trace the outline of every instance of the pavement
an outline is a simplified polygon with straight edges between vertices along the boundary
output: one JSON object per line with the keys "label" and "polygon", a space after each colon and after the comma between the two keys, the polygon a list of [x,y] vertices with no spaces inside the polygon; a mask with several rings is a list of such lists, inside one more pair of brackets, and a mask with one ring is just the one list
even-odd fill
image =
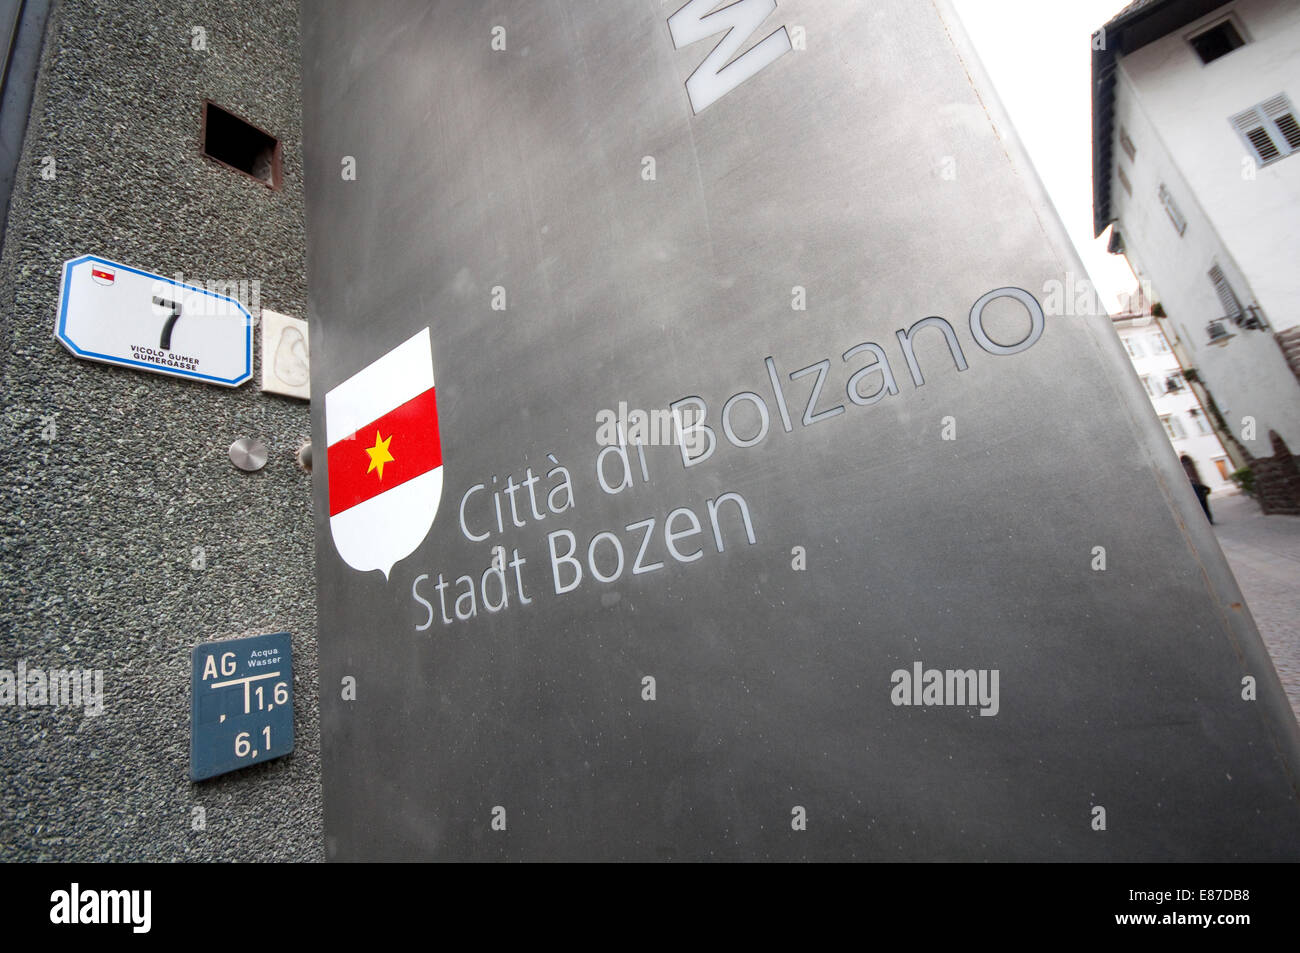
{"label": "pavement", "polygon": [[1278,515],[1266,516],[1252,499],[1243,493],[1229,496],[1211,496],[1210,503],[1214,516],[1216,534],[1272,658],[1296,716],[1300,720],[1300,517]]}

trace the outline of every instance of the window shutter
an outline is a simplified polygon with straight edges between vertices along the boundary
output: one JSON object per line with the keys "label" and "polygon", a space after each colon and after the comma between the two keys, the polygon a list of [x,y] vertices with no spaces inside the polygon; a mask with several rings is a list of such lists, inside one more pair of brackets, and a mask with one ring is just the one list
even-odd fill
{"label": "window shutter", "polygon": [[1158,190],[1158,196],[1166,211],[1171,221],[1177,230],[1180,236],[1184,234],[1186,227],[1186,221],[1166,185],[1162,183]]}
{"label": "window shutter", "polygon": [[1267,119],[1256,107],[1237,114],[1231,118],[1231,123],[1244,138],[1261,164],[1266,164],[1276,159],[1281,155],[1280,151],[1274,144],[1267,128]]}
{"label": "window shutter", "polygon": [[1232,116],[1230,122],[1250,148],[1261,165],[1267,164],[1287,155],[1300,151],[1300,123],[1297,119],[1294,106],[1285,94],[1279,94],[1256,106]]}
{"label": "window shutter", "polygon": [[1300,126],[1295,117],[1294,110],[1287,96],[1281,94],[1261,104],[1264,113],[1276,126],[1287,146],[1286,152],[1294,151],[1300,148]]}
{"label": "window shutter", "polygon": [[1293,114],[1287,113],[1276,119],[1276,124],[1286,140],[1292,151],[1300,149],[1300,126]]}
{"label": "window shutter", "polygon": [[1136,150],[1125,129],[1121,126],[1119,130],[1119,139],[1121,146],[1131,161],[1135,161]]}
{"label": "window shutter", "polygon": [[1235,318],[1241,315],[1241,306],[1239,301],[1221,268],[1216,263],[1208,273],[1224,311],[1225,316]]}

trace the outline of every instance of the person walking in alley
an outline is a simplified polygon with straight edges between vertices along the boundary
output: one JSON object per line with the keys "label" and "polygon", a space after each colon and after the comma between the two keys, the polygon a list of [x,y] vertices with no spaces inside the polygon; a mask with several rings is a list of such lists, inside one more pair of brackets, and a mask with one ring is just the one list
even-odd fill
{"label": "person walking in alley", "polygon": [[1208,502],[1208,497],[1210,493],[1210,488],[1201,481],[1196,465],[1192,458],[1186,454],[1181,454],[1180,461],[1184,470],[1210,523],[1214,524],[1214,520]]}

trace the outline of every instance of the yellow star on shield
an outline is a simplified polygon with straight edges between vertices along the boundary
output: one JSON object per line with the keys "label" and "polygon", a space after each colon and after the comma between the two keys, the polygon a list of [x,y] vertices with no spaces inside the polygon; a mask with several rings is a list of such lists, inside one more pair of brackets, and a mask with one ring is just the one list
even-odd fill
{"label": "yellow star on shield", "polygon": [[370,464],[367,473],[378,470],[379,479],[382,480],[384,464],[395,460],[389,451],[388,447],[393,435],[386,439],[382,438],[380,432],[376,430],[375,445],[365,451],[370,455]]}

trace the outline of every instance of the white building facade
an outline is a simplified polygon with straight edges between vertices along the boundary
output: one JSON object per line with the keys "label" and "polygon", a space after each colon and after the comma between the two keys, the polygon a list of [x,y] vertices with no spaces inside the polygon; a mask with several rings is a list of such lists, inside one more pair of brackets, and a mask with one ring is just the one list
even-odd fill
{"label": "white building facade", "polygon": [[1235,466],[1216,434],[1208,411],[1185,377],[1182,369],[1160,326],[1150,316],[1120,315],[1113,319],[1115,327],[1172,445],[1181,458],[1184,453],[1192,458],[1203,483],[1216,495],[1237,492],[1237,486],[1230,478]]}
{"label": "white building facade", "polygon": [[1271,456],[1270,429],[1281,435],[1295,454],[1300,447],[1300,3],[1290,0],[1241,0],[1225,4],[1195,0],[1138,0],[1094,36],[1094,207],[1097,234],[1113,224],[1111,248],[1123,253],[1159,303],[1160,325],[1215,421],[1214,407],[1232,436],[1223,442],[1237,457],[1232,438],[1254,456]]}

